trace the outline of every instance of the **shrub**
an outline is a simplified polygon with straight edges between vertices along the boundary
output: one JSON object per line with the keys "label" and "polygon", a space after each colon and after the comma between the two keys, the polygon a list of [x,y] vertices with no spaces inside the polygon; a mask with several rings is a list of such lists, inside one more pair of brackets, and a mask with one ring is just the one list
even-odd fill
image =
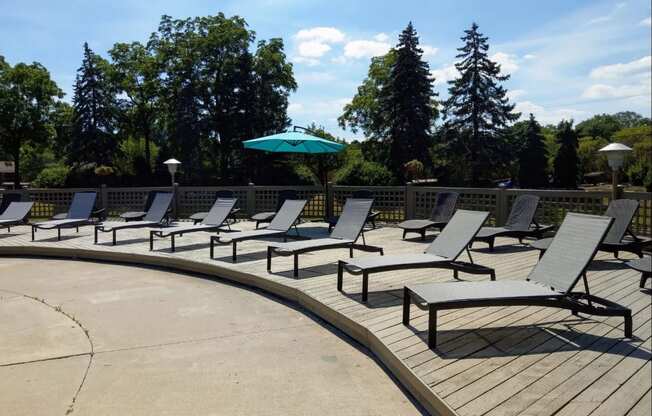
{"label": "shrub", "polygon": [[66,183],[66,179],[70,172],[70,170],[67,166],[61,165],[53,165],[43,169],[37,176],[32,183],[33,186],[39,188],[57,188],[64,187]]}
{"label": "shrub", "polygon": [[395,182],[392,173],[384,166],[378,163],[361,160],[357,160],[352,163],[348,164],[338,171],[335,176],[335,183],[342,185],[357,186],[386,186],[391,185]]}

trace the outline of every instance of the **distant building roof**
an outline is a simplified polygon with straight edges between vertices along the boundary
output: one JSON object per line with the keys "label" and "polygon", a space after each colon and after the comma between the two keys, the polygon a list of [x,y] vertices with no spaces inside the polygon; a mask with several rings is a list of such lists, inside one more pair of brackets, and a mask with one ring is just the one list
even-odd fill
{"label": "distant building roof", "polygon": [[11,174],[15,173],[15,166],[13,161],[0,161],[0,174]]}

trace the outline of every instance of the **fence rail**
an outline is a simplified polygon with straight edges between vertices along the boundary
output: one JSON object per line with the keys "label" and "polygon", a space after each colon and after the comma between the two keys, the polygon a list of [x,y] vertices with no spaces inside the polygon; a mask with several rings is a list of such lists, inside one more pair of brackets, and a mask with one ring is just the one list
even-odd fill
{"label": "fence rail", "polygon": [[[179,218],[186,218],[195,212],[208,211],[219,191],[231,191],[238,199],[239,217],[246,218],[258,212],[275,210],[280,190],[294,189],[300,197],[309,200],[303,215],[310,218],[322,218],[339,214],[346,198],[358,189],[370,189],[375,197],[374,210],[380,212],[380,221],[396,222],[411,218],[424,218],[429,216],[437,192],[454,191],[460,194],[458,208],[490,212],[490,223],[498,225],[505,223],[514,200],[519,194],[537,194],[541,199],[536,221],[543,224],[559,224],[568,211],[596,214],[603,214],[611,199],[610,192],[596,191],[537,190],[468,188],[422,187],[409,184],[405,186],[376,187],[329,186],[325,189],[317,186],[268,186],[196,187],[179,186],[171,187],[143,187],[54,189],[30,189],[19,191],[24,194],[24,198],[36,202],[31,217],[44,218],[66,211],[74,192],[94,190],[98,192],[97,208],[106,208],[109,216],[114,217],[125,211],[142,210],[148,193],[153,190],[166,190],[175,192],[174,213]],[[623,197],[639,201],[640,207],[632,223],[633,231],[641,235],[652,236],[652,194],[648,192],[624,192]],[[0,191],[0,201],[4,194],[17,191]]]}

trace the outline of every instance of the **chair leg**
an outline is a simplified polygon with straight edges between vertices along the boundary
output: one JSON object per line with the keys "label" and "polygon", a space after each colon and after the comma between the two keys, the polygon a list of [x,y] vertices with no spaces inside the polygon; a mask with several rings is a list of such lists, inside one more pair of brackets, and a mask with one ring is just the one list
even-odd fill
{"label": "chair leg", "polygon": [[234,241],[232,243],[232,259],[233,263],[236,263],[237,261],[237,243],[238,242]]}
{"label": "chair leg", "polygon": [[353,258],[353,247],[349,247],[349,254],[350,258]]}
{"label": "chair leg", "polygon": [[363,273],[362,282],[362,302],[367,302],[368,298],[368,272],[364,271]]}
{"label": "chair leg", "polygon": [[340,260],[338,262],[337,282],[337,290],[342,293],[343,283],[343,270],[344,262]]}
{"label": "chair leg", "polygon": [[153,251],[154,247],[154,236],[153,232],[150,232],[150,251]]}
{"label": "chair leg", "polygon": [[215,245],[213,237],[211,237],[210,240],[210,258],[213,259],[214,259],[214,247]]}
{"label": "chair leg", "polygon": [[61,239],[61,228],[57,228],[57,241],[60,241]]}
{"label": "chair leg", "polygon": [[404,240],[406,236],[406,229],[403,229],[402,238]]}
{"label": "chair leg", "polygon": [[628,338],[632,338],[633,336],[633,325],[631,313],[631,310],[627,310],[625,311],[624,322],[624,327],[625,337]]}
{"label": "chair leg", "polygon": [[429,313],[428,336],[428,346],[431,348],[436,348],[436,344],[437,334],[436,332],[437,328],[437,309],[430,305],[429,309]]}
{"label": "chair leg", "polygon": [[641,275],[641,277],[639,286],[640,288],[644,288],[647,279],[648,279],[652,278],[652,273],[644,272]]}
{"label": "chair leg", "polygon": [[31,240],[34,241],[35,237],[35,228],[33,225],[31,228]]}
{"label": "chair leg", "polygon": [[270,272],[271,272],[271,264],[273,251],[271,246],[268,246],[267,249],[267,271]]}
{"label": "chair leg", "polygon": [[489,249],[492,253],[494,250],[494,238],[492,238],[488,241],[489,245]]}
{"label": "chair leg", "polygon": [[298,254],[294,254],[294,277],[298,279]]}
{"label": "chair leg", "polygon": [[115,247],[116,243],[116,232],[115,228],[112,232],[112,243]]}
{"label": "chair leg", "polygon": [[421,240],[425,240],[426,235],[426,231],[427,230],[423,229],[420,232],[421,236]]}
{"label": "chair leg", "polygon": [[408,288],[404,286],[403,305],[403,314],[402,321],[403,325],[407,326],[409,325],[410,315],[410,307],[411,299]]}
{"label": "chair leg", "polygon": [[171,236],[171,252],[175,252],[175,236],[173,233]]}
{"label": "chair leg", "polygon": [[[96,226],[94,229],[94,244],[97,244],[98,242],[98,229]],[[150,244],[150,251],[151,249],[151,242]]]}

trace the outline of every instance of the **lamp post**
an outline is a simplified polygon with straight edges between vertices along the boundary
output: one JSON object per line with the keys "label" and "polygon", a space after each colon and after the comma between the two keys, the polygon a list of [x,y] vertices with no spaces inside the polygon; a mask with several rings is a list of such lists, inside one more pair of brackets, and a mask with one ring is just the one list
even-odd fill
{"label": "lamp post", "polygon": [[165,161],[164,164],[167,165],[168,170],[171,176],[171,183],[173,187],[175,183],[175,175],[177,171],[178,167],[181,163],[181,162],[173,158],[172,158]]}
{"label": "lamp post", "polygon": [[620,192],[618,186],[619,177],[618,177],[620,168],[623,166],[625,156],[633,150],[629,147],[620,143],[612,143],[598,150],[607,156],[608,163],[612,170],[612,199],[618,199],[620,196]]}

